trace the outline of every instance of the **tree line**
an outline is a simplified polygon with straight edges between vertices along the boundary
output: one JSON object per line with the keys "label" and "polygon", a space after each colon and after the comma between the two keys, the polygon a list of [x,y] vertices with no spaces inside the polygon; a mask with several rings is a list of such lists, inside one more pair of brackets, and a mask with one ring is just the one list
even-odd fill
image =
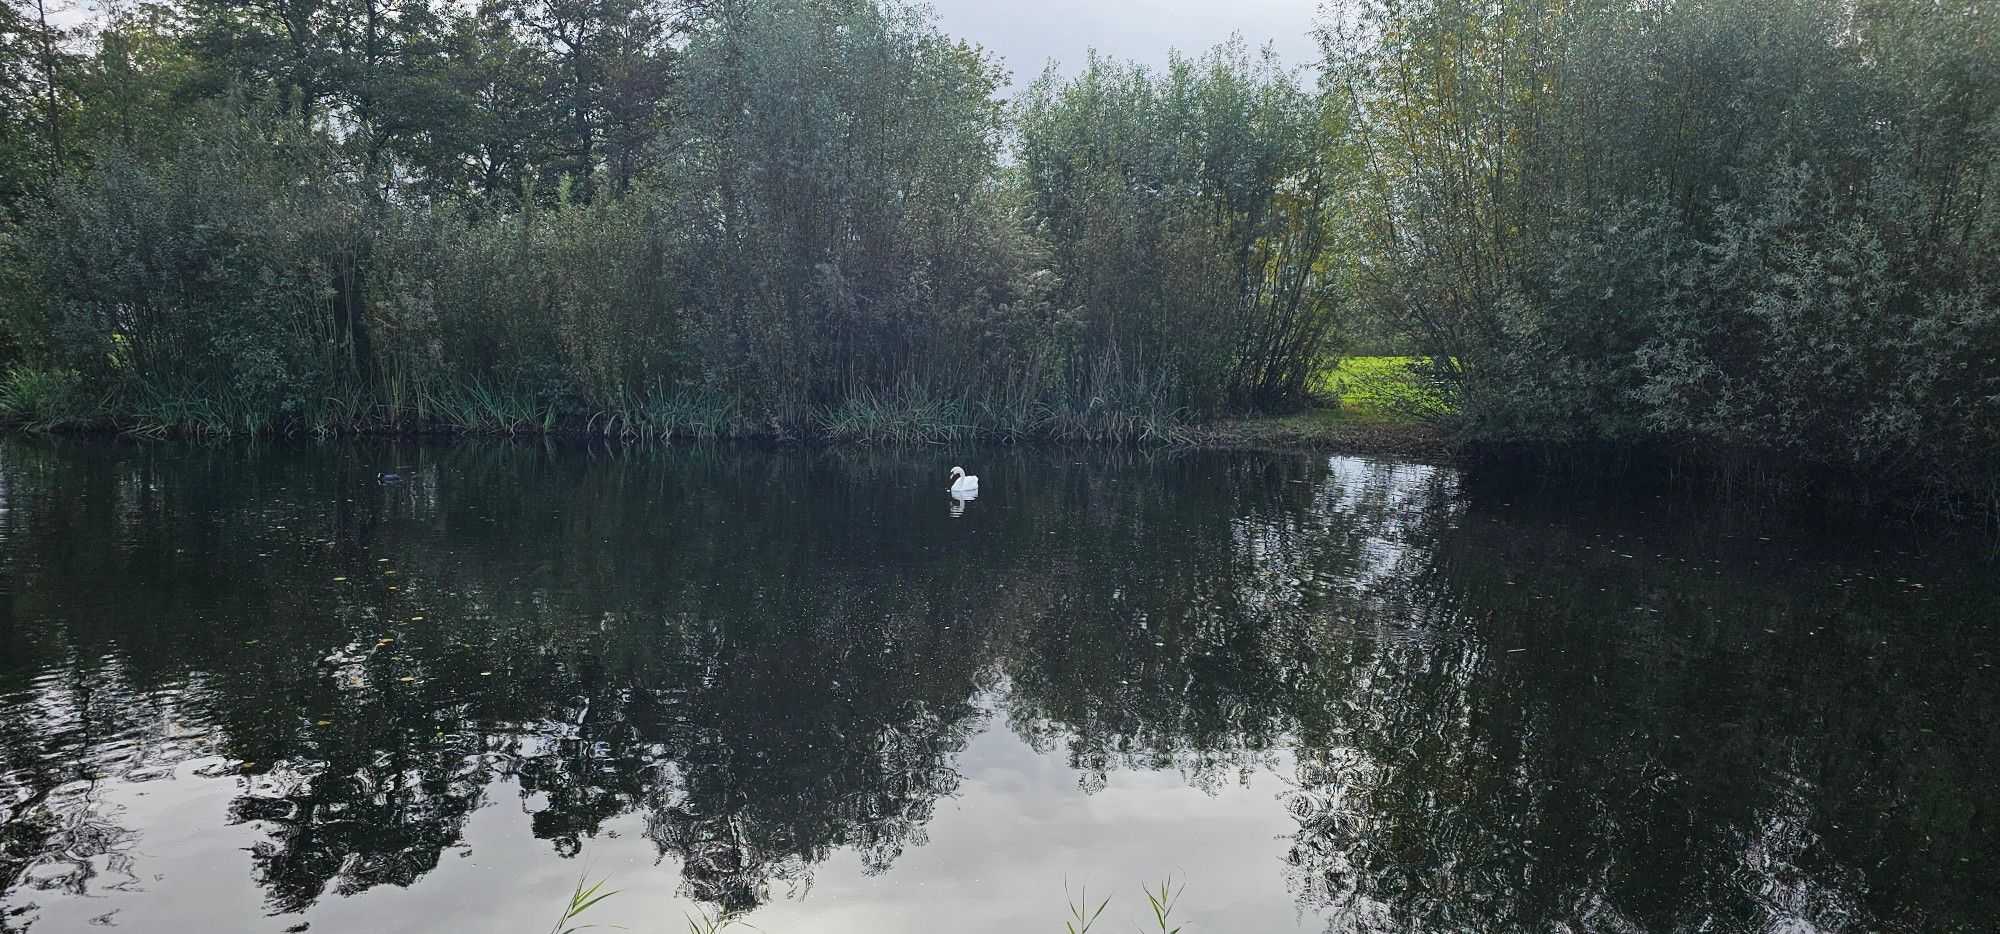
{"label": "tree line", "polygon": [[[1018,107],[1003,101],[1001,63],[940,31],[920,9],[858,0],[510,0],[482,3],[179,0],[116,11],[79,39],[15,9],[7,51],[16,71],[4,170],[9,295],[4,338],[16,414],[53,423],[115,417],[144,425],[247,429],[572,426],[622,433],[821,432],[873,437],[972,432],[1079,437],[1156,436],[1201,413],[1292,402],[1303,395],[1334,337],[1325,219],[1334,174],[1316,145],[1321,102],[1300,80],[1236,43],[1156,72],[1096,60],[1081,78],[1042,77]],[[1096,125],[1114,86],[1135,122]],[[1214,135],[1218,151],[1188,159],[1186,146]]]}
{"label": "tree line", "polygon": [[73,31],[40,0],[10,0],[0,27],[0,290],[5,409],[17,422],[270,430],[567,426],[625,434],[791,433],[855,437],[1160,437],[1203,417],[1299,406],[1350,341],[1412,353],[1466,440],[1503,445],[1652,447],[1718,461],[1841,474],[1993,508],[2000,500],[2000,69],[2000,2],[1974,0],[1338,0],[1320,11],[1321,60],[1294,70],[1235,41],[1155,68],[1093,56],[1073,75],[1050,69],[1010,94],[1004,62],[941,31],[922,8],[874,0],[189,0],[117,6]]}
{"label": "tree line", "polygon": [[1363,304],[1387,312],[1450,391],[1468,437],[1567,449],[1592,444],[1651,447],[1762,472],[1861,479],[1868,488],[1947,501],[2000,517],[2000,7],[1989,0],[1667,0],[1647,2],[1383,2],[1325,32],[1325,88],[1353,104],[1368,166],[1355,186],[1365,200]]}

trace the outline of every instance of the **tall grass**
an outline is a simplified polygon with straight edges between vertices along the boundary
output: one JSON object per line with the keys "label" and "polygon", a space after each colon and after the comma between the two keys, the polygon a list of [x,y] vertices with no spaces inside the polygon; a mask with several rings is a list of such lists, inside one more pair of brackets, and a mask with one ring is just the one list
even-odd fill
{"label": "tall grass", "polygon": [[517,386],[504,386],[476,379],[468,384],[446,386],[435,392],[420,392],[421,403],[436,424],[464,433],[493,434],[549,433],[556,428],[562,409],[560,401]]}
{"label": "tall grass", "polygon": [[816,413],[813,420],[820,437],[830,441],[870,443],[944,443],[976,439],[1102,443],[1170,444],[1188,439],[1192,413],[1149,398],[1125,404],[1094,396],[1079,403],[1058,398],[1052,402],[1019,397],[989,402],[908,390],[893,394],[864,393]]}
{"label": "tall grass", "polygon": [[82,426],[101,419],[109,408],[103,399],[92,399],[82,392],[73,371],[19,366],[9,371],[0,383],[0,422],[30,431],[48,431]]}
{"label": "tall grass", "polygon": [[119,408],[130,432],[158,437],[176,433],[208,435],[258,434],[276,427],[276,417],[253,400],[197,381],[175,380],[138,384],[121,399]]}
{"label": "tall grass", "polygon": [[629,440],[713,439],[728,436],[743,420],[740,408],[732,400],[696,393],[668,393],[657,391],[645,394],[621,391],[608,409],[593,414],[585,419],[584,430],[588,433]]}
{"label": "tall grass", "polygon": [[572,934],[597,925],[580,925],[576,923],[581,915],[599,903],[617,893],[616,890],[603,892],[603,886],[608,882],[608,878],[590,884],[586,873],[579,878],[562,913],[550,930],[550,934]]}
{"label": "tall grass", "polygon": [[[1088,895],[1087,885],[1081,887],[1075,895],[1066,899],[1070,919],[1065,924],[1065,934],[1087,934],[1109,905],[1110,897],[1100,900],[1092,908]],[[1065,893],[1068,894],[1068,885],[1065,881]]]}
{"label": "tall grass", "polygon": [[1170,876],[1161,881],[1157,887],[1147,887],[1143,890],[1149,907],[1152,919],[1158,931],[1162,934],[1180,934],[1185,925],[1172,924],[1172,915],[1181,895],[1185,889],[1185,881],[1176,884],[1174,878]]}
{"label": "tall grass", "polygon": [[970,441],[1171,444],[1188,440],[1194,413],[1166,404],[1159,394],[1140,394],[1128,399],[1096,393],[1076,402],[1056,393],[1011,392],[997,400],[907,385],[888,391],[864,389],[824,406],[789,406],[776,415],[754,417],[742,402],[714,393],[663,388],[621,389],[595,405],[570,392],[483,379],[416,385],[400,377],[384,379],[378,387],[337,386],[310,400],[277,407],[215,385],[187,379],[129,380],[112,388],[91,390],[71,371],[20,366],[0,378],[0,424],[31,431],[105,428],[153,438],[174,435],[309,435],[321,438],[365,434],[439,433],[468,435],[589,437],[621,441],[669,441],[759,437],[857,444],[938,444]]}
{"label": "tall grass", "polygon": [[816,413],[814,420],[822,436],[833,441],[907,443],[939,443],[966,440],[980,432],[966,415],[966,408],[960,400],[913,389],[898,392],[885,394],[864,391],[835,406]]}

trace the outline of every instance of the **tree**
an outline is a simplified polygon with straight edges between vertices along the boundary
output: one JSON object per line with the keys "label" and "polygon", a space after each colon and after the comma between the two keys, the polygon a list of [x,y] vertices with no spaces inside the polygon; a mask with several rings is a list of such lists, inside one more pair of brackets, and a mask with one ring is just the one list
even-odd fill
{"label": "tree", "polygon": [[1059,302],[1082,316],[1068,364],[1079,395],[1142,387],[1178,405],[1206,412],[1225,406],[1274,407],[1297,402],[1324,366],[1338,324],[1340,270],[1330,254],[1347,171],[1342,109],[1330,109],[1286,74],[1269,54],[1254,56],[1238,41],[1196,60],[1175,54],[1164,74],[1096,57],[1075,80],[1048,72],[1028,90],[1020,109],[1020,177],[1037,224],[1049,239],[1063,286]]}

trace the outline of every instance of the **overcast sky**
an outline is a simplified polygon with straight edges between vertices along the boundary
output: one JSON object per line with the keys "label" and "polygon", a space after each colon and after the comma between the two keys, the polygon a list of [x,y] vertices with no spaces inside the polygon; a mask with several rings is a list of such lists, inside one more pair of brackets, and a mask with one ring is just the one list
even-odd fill
{"label": "overcast sky", "polygon": [[1038,74],[1049,59],[1057,59],[1065,72],[1078,72],[1088,49],[1157,66],[1165,63],[1169,48],[1198,53],[1239,32],[1253,48],[1272,42],[1286,67],[1312,64],[1317,58],[1317,47],[1311,35],[1317,0],[929,0],[945,33],[978,43],[1002,57],[1018,88]]}
{"label": "overcast sky", "polygon": [[[1197,54],[1240,32],[1253,49],[1272,42],[1287,68],[1314,64],[1319,54],[1311,32],[1319,0],[928,0],[946,34],[978,43],[1001,57],[1014,76],[1014,89],[1024,86],[1053,58],[1070,74],[1079,71],[1089,49],[1156,66],[1164,65],[1170,48]],[[68,26],[102,15],[98,0],[56,0],[54,18]]]}

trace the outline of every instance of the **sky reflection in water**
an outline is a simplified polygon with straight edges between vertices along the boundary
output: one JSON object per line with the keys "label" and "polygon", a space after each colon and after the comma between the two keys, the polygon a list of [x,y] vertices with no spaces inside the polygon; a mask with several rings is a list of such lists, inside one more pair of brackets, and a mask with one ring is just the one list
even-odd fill
{"label": "sky reflection in water", "polygon": [[[1114,927],[1144,906],[1137,888],[1171,873],[1188,881],[1183,918],[1200,930],[1600,930],[1972,928],[1995,915],[1995,594],[1989,567],[1938,555],[1944,545],[1778,530],[1770,517],[1687,503],[1555,504],[1422,465],[1284,455],[587,449],[522,446],[206,446],[6,442],[0,457],[0,930],[74,931],[98,921],[140,931],[541,930],[583,871],[623,889],[592,919],[636,929],[680,930],[684,912],[734,911],[769,932],[1060,930],[1066,879],[1113,897]],[[940,479],[951,462],[978,466],[984,494],[957,518]],[[377,470],[410,465],[411,483],[376,486]]]}

